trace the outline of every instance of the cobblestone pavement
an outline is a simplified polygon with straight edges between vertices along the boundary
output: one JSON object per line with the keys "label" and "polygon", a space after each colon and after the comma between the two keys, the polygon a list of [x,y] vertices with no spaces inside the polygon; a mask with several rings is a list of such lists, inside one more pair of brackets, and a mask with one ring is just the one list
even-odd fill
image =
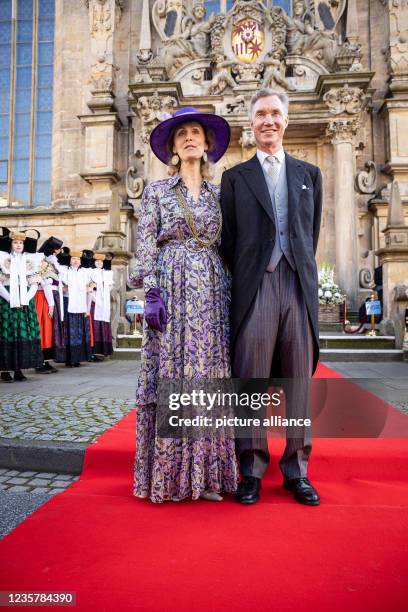
{"label": "cobblestone pavement", "polygon": [[83,397],[79,398],[64,396],[28,395],[21,393],[9,393],[1,397],[0,410],[0,437],[16,439],[48,440],[70,442],[91,442],[126,415],[134,408],[134,400]]}
{"label": "cobblestone pavement", "polygon": [[0,540],[4,537],[31,514],[58,493],[63,492],[80,477],[73,475],[41,472],[0,469]]}
{"label": "cobblestone pavement", "polygon": [[63,474],[28,471],[22,472],[15,470],[0,469],[0,490],[4,490],[13,493],[29,493],[53,495],[63,491],[79,478],[79,476]]}

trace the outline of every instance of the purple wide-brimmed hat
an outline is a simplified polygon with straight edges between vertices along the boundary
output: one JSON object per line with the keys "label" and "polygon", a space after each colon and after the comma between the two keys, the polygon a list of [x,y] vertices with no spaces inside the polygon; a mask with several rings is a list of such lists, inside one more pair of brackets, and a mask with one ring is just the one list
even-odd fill
{"label": "purple wide-brimmed hat", "polygon": [[152,132],[150,138],[150,144],[154,153],[164,164],[168,165],[172,155],[168,147],[168,142],[171,132],[177,126],[189,122],[198,122],[205,129],[210,129],[214,136],[214,142],[210,150],[207,151],[208,159],[215,164],[224,154],[228,147],[231,134],[228,122],[223,118],[215,114],[199,112],[195,107],[185,107],[178,110],[172,115],[162,121]]}

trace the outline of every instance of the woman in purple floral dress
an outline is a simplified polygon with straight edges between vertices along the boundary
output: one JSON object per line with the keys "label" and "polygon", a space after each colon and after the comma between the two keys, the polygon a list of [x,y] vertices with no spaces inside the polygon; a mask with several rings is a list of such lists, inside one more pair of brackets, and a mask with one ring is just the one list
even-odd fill
{"label": "woman in purple floral dress", "polygon": [[137,239],[137,268],[130,281],[133,285],[143,281],[146,296],[141,368],[137,391],[137,444],[135,466],[134,495],[157,502],[204,498],[219,501],[221,492],[232,494],[236,491],[238,474],[233,433],[174,438],[157,436],[156,410],[159,379],[173,380],[217,379],[230,377],[228,306],[228,280],[217,250],[221,224],[219,201],[219,188],[207,181],[208,161],[216,162],[223,155],[229,143],[230,131],[226,121],[215,115],[200,113],[194,108],[187,107],[180,110],[157,126],[152,133],[150,141],[153,153],[174,172],[171,178],[150,183],[145,189],[142,200]]}

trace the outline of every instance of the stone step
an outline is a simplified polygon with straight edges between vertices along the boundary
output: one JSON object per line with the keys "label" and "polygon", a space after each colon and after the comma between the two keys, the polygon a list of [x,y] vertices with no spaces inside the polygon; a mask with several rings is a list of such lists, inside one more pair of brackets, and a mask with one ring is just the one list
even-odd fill
{"label": "stone step", "polygon": [[320,361],[325,362],[380,362],[403,361],[403,351],[398,349],[375,349],[335,348],[325,348],[320,350]]}
{"label": "stone step", "polygon": [[141,357],[141,348],[116,348],[112,354],[111,359],[118,360],[135,360],[140,361]]}
{"label": "stone step", "polygon": [[117,337],[117,344],[118,348],[141,348],[142,338],[143,337],[139,336],[119,334]]}
{"label": "stone step", "polygon": [[334,333],[328,334],[321,333],[319,337],[321,349],[360,349],[368,351],[383,349],[395,349],[395,340],[394,336],[376,336],[374,337],[362,335],[356,335],[338,334]]}

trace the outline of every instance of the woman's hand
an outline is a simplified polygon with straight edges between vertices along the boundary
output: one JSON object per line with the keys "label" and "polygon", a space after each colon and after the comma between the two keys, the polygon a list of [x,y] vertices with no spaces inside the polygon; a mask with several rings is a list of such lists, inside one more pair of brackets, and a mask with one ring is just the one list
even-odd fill
{"label": "woman's hand", "polygon": [[49,306],[48,310],[48,314],[49,318],[53,318],[54,312],[54,306]]}
{"label": "woman's hand", "polygon": [[152,288],[146,293],[144,315],[147,323],[150,328],[156,331],[163,332],[165,329],[167,322],[167,314],[165,306],[160,293],[160,288]]}

